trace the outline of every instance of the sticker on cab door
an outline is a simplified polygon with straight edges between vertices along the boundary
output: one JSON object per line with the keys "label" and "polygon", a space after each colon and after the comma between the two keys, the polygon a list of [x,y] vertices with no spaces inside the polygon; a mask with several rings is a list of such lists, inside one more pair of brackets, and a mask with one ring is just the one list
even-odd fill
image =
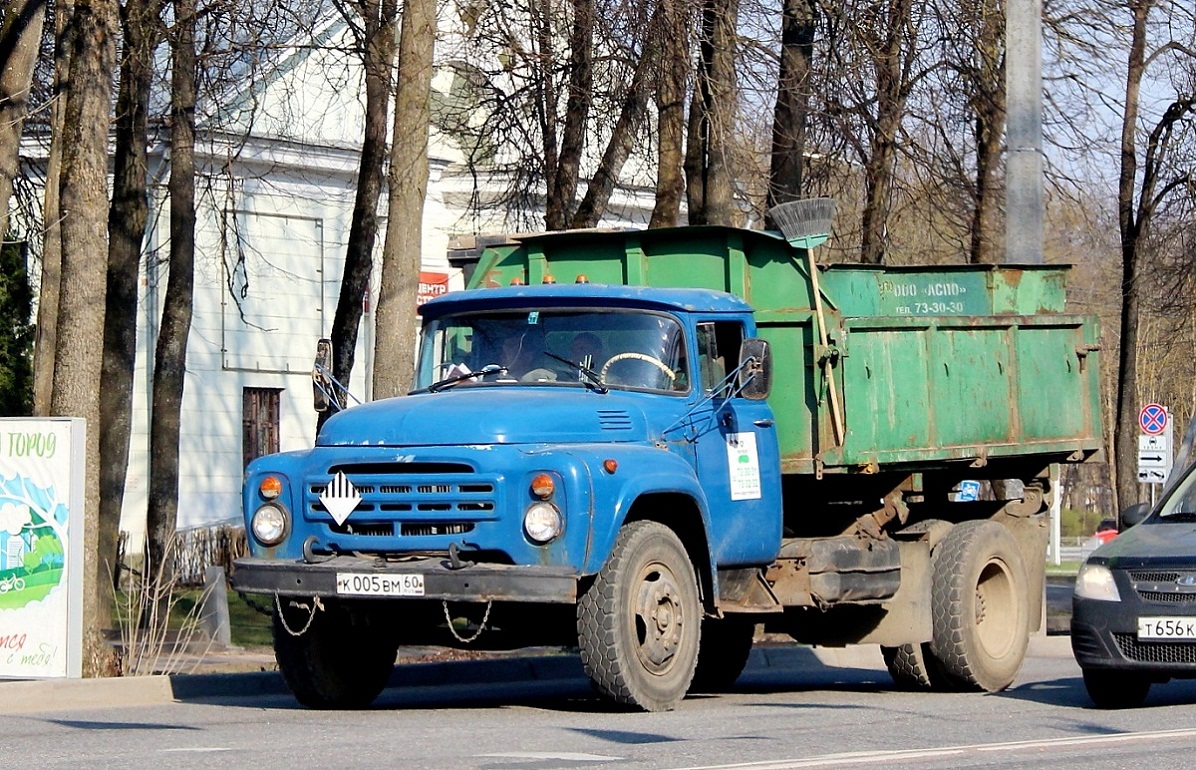
{"label": "sticker on cab door", "polygon": [[756,499],[761,498],[761,487],[759,465],[755,432],[726,434],[727,454],[731,497],[732,501]]}

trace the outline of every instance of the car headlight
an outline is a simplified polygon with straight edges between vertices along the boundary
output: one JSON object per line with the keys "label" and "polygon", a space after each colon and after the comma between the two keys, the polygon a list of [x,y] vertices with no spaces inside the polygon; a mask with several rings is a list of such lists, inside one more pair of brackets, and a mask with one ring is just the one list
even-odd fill
{"label": "car headlight", "polygon": [[1104,601],[1120,601],[1120,595],[1114,580],[1113,573],[1105,566],[1100,564],[1086,563],[1081,566],[1077,575],[1074,588],[1074,595],[1080,598]]}
{"label": "car headlight", "polygon": [[526,510],[524,518],[524,529],[527,536],[532,542],[541,545],[546,544],[560,536],[563,530],[564,521],[560,512],[554,505],[544,502],[538,502],[533,504]]}
{"label": "car headlight", "polygon": [[268,546],[276,545],[284,539],[287,533],[289,520],[288,514],[279,504],[269,503],[258,508],[252,516],[251,527],[254,537],[262,544]]}

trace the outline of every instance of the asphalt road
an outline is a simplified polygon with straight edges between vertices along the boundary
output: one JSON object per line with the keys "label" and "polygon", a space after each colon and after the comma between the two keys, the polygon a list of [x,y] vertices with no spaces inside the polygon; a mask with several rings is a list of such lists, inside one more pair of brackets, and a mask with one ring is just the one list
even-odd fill
{"label": "asphalt road", "polygon": [[1017,683],[1005,693],[949,695],[904,693],[893,690],[876,649],[755,651],[752,666],[729,694],[689,698],[674,712],[656,714],[620,713],[593,696],[574,657],[509,662],[502,681],[482,681],[471,664],[438,664],[438,680],[410,676],[426,669],[398,667],[399,683],[386,691],[372,709],[358,712],[317,712],[300,708],[284,693],[222,696],[197,692],[184,699],[147,706],[122,707],[100,697],[86,708],[56,709],[0,716],[0,749],[9,766],[204,768],[243,766],[261,770],[303,767],[461,768],[468,770],[543,770],[591,768],[760,770],[817,767],[1004,768],[1188,768],[1196,743],[1196,684],[1178,683],[1155,687],[1145,708],[1123,712],[1103,712],[1090,707],[1066,637],[1038,637]]}

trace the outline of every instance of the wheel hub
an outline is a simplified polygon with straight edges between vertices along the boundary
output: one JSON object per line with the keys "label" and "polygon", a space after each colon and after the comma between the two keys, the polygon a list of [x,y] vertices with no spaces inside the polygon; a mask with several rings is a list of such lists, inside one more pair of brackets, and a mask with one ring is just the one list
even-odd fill
{"label": "wheel hub", "polygon": [[685,620],[682,608],[680,592],[672,575],[668,571],[656,568],[647,572],[642,579],[634,608],[639,632],[639,653],[647,668],[657,673],[664,671],[671,664],[681,640]]}

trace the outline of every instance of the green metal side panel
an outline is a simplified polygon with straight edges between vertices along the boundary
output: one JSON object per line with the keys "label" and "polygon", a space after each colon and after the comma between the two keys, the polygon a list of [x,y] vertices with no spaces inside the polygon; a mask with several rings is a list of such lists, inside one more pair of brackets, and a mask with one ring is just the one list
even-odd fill
{"label": "green metal side panel", "polygon": [[977,435],[985,437],[986,442],[1009,443],[1015,432],[1012,423],[1015,412],[1009,408],[1015,399],[1010,387],[1012,366],[1009,344],[1010,328],[978,328],[967,326],[955,328],[939,325],[937,334],[928,334],[931,344],[929,363],[930,389],[940,407],[932,415],[937,442],[949,446],[962,446],[974,442]]}
{"label": "green metal side panel", "polygon": [[931,439],[931,396],[927,375],[928,361],[927,338],[923,328],[875,328],[850,337],[850,354],[844,358],[843,373],[846,427],[845,455],[860,464],[878,459],[894,447],[927,447]]}

